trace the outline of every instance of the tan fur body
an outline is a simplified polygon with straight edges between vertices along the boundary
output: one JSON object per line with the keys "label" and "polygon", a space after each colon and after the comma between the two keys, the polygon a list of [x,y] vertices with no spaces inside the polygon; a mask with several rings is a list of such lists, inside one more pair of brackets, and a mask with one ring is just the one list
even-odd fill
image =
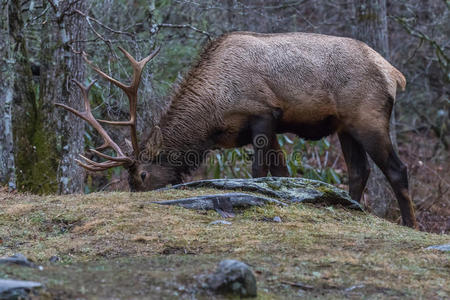
{"label": "tan fur body", "polygon": [[349,126],[356,126],[360,123],[373,122],[373,126],[388,126],[389,105],[385,104],[387,91],[391,99],[395,99],[397,83],[403,88],[405,84],[404,76],[376,52],[362,42],[346,38],[306,33],[262,34],[237,32],[223,36],[208,48],[197,66],[191,71],[175,93],[167,114],[161,121],[165,149],[176,149],[183,150],[197,147],[201,144],[208,148],[228,148],[240,146],[252,142],[239,140],[251,117],[270,113],[276,110],[281,110],[282,115],[277,132],[292,132],[306,138],[317,139]]}

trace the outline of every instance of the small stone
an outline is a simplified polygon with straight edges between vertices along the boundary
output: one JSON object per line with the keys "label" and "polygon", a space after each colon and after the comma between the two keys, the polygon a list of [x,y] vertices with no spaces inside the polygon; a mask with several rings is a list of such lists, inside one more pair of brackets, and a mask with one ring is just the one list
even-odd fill
{"label": "small stone", "polygon": [[450,252],[450,244],[445,244],[441,245],[436,245],[427,247],[426,250],[436,250],[444,252]]}
{"label": "small stone", "polygon": [[365,287],[365,285],[363,284],[357,284],[359,285],[354,285],[350,287],[345,289],[345,292],[350,292],[356,289],[360,289]]}
{"label": "small stone", "polygon": [[218,220],[214,221],[208,224],[211,225],[231,225],[232,223],[228,221],[222,220]]}
{"label": "small stone", "polygon": [[281,223],[282,221],[280,217],[279,216],[275,216],[273,219],[274,222]]}
{"label": "small stone", "polygon": [[29,281],[14,280],[4,279],[0,279],[0,299],[29,299],[29,293],[33,291],[38,288],[42,287],[41,283]]}
{"label": "small stone", "polygon": [[49,258],[49,262],[54,263],[55,263],[61,260],[62,259],[58,256],[52,256]]}
{"label": "small stone", "polygon": [[208,287],[218,293],[225,294],[233,294],[238,295],[241,297],[256,297],[257,293],[257,289],[256,278],[248,265],[242,262],[235,260],[224,260],[220,262],[215,273],[208,278]]}

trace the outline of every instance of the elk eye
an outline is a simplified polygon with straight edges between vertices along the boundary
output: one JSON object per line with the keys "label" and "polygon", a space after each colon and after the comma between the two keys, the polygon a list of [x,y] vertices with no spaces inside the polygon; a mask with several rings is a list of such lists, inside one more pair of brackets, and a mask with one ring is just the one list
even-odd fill
{"label": "elk eye", "polygon": [[147,172],[142,172],[141,171],[140,176],[143,182],[144,180],[145,182],[146,175],[147,177]]}

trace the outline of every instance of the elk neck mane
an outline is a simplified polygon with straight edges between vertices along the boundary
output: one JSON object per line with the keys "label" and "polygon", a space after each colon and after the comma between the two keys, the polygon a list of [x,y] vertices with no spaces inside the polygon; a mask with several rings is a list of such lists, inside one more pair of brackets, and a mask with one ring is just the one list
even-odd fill
{"label": "elk neck mane", "polygon": [[[212,78],[216,75],[217,71],[211,63],[211,59],[218,50],[227,34],[209,42],[202,52],[194,65],[183,78],[180,83],[175,84],[166,108],[162,113],[158,126],[160,127],[162,135],[162,145],[160,149],[163,153],[173,152],[177,152],[183,155],[188,152],[194,153],[202,158],[205,152],[213,147],[213,142],[209,138],[213,132],[217,129],[217,125],[223,123],[221,114],[220,113],[221,109],[219,101],[214,100],[219,96],[220,91]],[[197,166],[192,166],[184,171],[188,172],[193,170]],[[151,137],[144,140],[151,140]]]}

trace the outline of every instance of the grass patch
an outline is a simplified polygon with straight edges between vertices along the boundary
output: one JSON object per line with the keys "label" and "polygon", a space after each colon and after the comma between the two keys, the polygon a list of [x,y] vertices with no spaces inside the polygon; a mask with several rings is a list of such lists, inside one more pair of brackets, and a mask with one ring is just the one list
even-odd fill
{"label": "grass patch", "polygon": [[[98,193],[86,195],[46,196],[0,194],[0,256],[6,256],[19,252],[43,266],[44,271],[12,266],[0,269],[0,278],[19,278],[44,282],[50,297],[73,298],[91,296],[99,298],[117,297],[124,298],[139,298],[144,296],[165,297],[189,296],[208,297],[208,292],[201,288],[202,276],[213,270],[220,260],[226,258],[240,259],[251,265],[257,275],[259,294],[262,298],[294,298],[300,295],[329,299],[346,297],[353,298],[387,298],[435,299],[450,297],[449,278],[450,262],[448,253],[424,250],[427,246],[449,242],[449,236],[420,232],[394,224],[365,213],[336,207],[318,207],[307,204],[298,204],[287,207],[274,206],[256,207],[239,212],[230,225],[208,225],[221,217],[214,211],[191,211],[184,208],[158,205],[150,202],[224,192],[217,190],[194,190],[182,190],[142,193]],[[295,286],[296,281],[314,287],[304,290]],[[55,264],[48,261],[54,255],[62,259]],[[274,216],[280,216],[282,223],[269,222]]]}

